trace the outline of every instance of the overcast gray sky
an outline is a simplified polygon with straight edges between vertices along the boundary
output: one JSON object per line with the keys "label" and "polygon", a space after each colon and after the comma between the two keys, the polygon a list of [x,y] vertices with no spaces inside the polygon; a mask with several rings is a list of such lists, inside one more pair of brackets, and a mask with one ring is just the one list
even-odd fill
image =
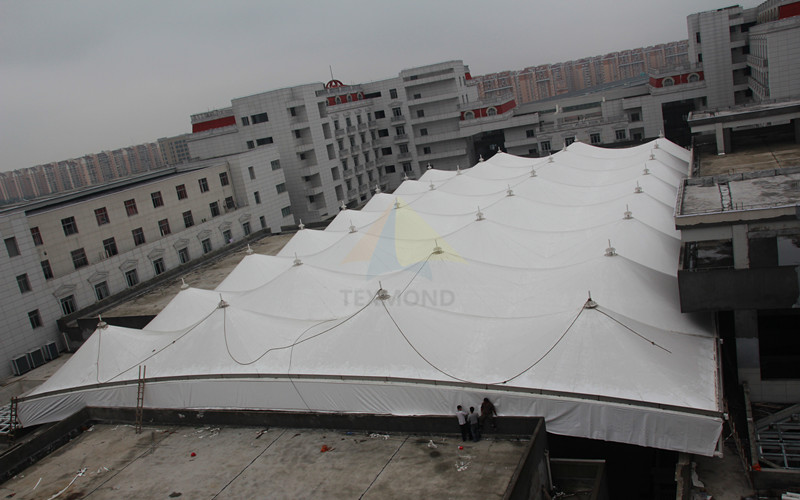
{"label": "overcast gray sky", "polygon": [[[538,0],[518,1],[496,0],[309,1],[101,0],[43,1],[34,0],[0,0],[0,171],[22,168],[190,132],[190,114],[230,105],[232,98],[303,83],[328,81],[330,64],[335,77],[348,84],[394,77],[403,68],[461,58],[476,75],[577,58],[687,38],[686,15],[732,5],[732,0]],[[745,8],[759,4],[751,0],[741,3]]]}

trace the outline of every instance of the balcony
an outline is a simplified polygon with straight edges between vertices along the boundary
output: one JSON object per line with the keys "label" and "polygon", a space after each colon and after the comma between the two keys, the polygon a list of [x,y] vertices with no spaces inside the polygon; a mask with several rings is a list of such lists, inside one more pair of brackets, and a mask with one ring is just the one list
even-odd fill
{"label": "balcony", "polygon": [[338,157],[341,158],[343,158],[349,156],[349,150],[347,149],[340,149],[338,153]]}
{"label": "balcony", "polygon": [[372,120],[368,122],[368,127],[371,128],[376,128],[378,127],[378,123],[377,120]]}
{"label": "balcony", "polygon": [[352,126],[352,125],[346,127],[346,131],[348,134],[352,134],[356,132],[357,130],[356,126]]}
{"label": "balcony", "polygon": [[365,166],[362,164],[358,164],[360,165],[355,165],[355,167],[354,168],[357,173],[363,173],[365,169]]}
{"label": "balcony", "polygon": [[406,117],[403,115],[399,115],[395,116],[392,116],[390,120],[391,123],[401,123],[406,121]]}
{"label": "balcony", "polygon": [[374,161],[369,161],[365,163],[365,167],[369,169],[373,168],[376,166],[376,162]]}
{"label": "balcony", "polygon": [[354,154],[360,151],[360,149],[361,149],[359,145],[352,145],[351,148],[350,147],[352,153]]}
{"label": "balcony", "polygon": [[356,189],[348,189],[347,191],[347,195],[348,199],[356,198],[358,195],[358,190]]}
{"label": "balcony", "polygon": [[371,142],[368,141],[363,143],[362,142],[361,147],[362,151],[365,151],[371,148]]}
{"label": "balcony", "polygon": [[305,195],[308,196],[312,196],[316,195],[321,194],[325,191],[321,185],[320,186],[308,187],[305,188]]}
{"label": "balcony", "polygon": [[751,54],[747,54],[746,60],[748,64],[754,67],[763,68],[768,68],[768,59],[764,58]]}
{"label": "balcony", "polygon": [[406,159],[411,157],[411,155],[410,151],[406,151],[408,152],[402,152],[397,155],[397,158],[400,159]]}
{"label": "balcony", "polygon": [[348,169],[344,170],[344,178],[347,179],[353,178],[354,174],[354,171],[351,169]]}
{"label": "balcony", "polygon": [[336,129],[335,132],[335,136],[337,137],[341,137],[345,135],[345,130],[343,129]]}
{"label": "balcony", "polygon": [[401,143],[408,142],[409,140],[408,134],[397,134],[394,138],[394,143]]}
{"label": "balcony", "polygon": [[369,190],[369,188],[367,184],[363,184],[359,186],[359,192],[363,194],[363,193],[367,193]]}
{"label": "balcony", "polygon": [[359,123],[357,126],[357,128],[359,131],[363,131],[367,129],[367,124],[365,123]]}

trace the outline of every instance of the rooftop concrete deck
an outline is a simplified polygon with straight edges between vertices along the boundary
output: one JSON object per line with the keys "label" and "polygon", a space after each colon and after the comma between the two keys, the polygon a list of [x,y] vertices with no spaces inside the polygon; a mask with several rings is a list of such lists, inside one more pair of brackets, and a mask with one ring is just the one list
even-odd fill
{"label": "rooftop concrete deck", "polygon": [[[104,316],[112,317],[123,316],[138,316],[157,315],[175,296],[180,290],[182,277],[190,287],[205,289],[214,289],[233,270],[246,255],[246,247],[233,252],[213,262],[195,269],[177,278],[175,281],[157,286],[131,300],[127,301],[104,312]],[[254,253],[266,255],[276,255],[295,233],[284,234],[267,236],[251,243],[250,246]]]}
{"label": "rooftop concrete deck", "polygon": [[[291,499],[320,498],[343,499],[440,498],[477,499],[502,498],[526,447],[526,440],[491,439],[464,443],[454,436],[386,435],[310,429],[278,429],[183,427],[144,428],[138,436],[131,426],[97,425],[0,486],[0,498],[14,494],[15,499],[49,498],[65,488],[62,498],[116,499],[121,498],[252,498]],[[325,444],[331,451],[320,452]]]}
{"label": "rooftop concrete deck", "polygon": [[800,166],[800,144],[782,144],[780,145],[767,145],[759,147],[749,148],[744,151],[729,153],[724,155],[708,154],[701,154],[699,176],[710,176],[721,175]]}

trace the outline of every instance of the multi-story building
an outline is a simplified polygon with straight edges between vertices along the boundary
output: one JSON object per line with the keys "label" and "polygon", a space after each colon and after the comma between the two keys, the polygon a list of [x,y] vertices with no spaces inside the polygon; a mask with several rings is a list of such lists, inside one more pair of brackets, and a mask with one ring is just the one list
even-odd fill
{"label": "multi-story building", "polygon": [[190,162],[190,158],[187,139],[191,134],[183,134],[175,137],[159,138],[157,141],[160,149],[162,161],[165,165],[175,165]]}
{"label": "multi-story building", "polygon": [[355,85],[344,85],[335,79],[326,85],[316,83],[271,91],[231,100],[231,107],[192,116],[193,133],[187,140],[192,158],[211,158],[262,149],[275,151],[283,165],[292,208],[298,220],[313,222],[333,217],[342,205],[355,206],[368,200],[376,188],[393,190],[405,176],[416,177],[429,161],[446,168],[469,164],[472,156],[459,134],[462,106],[477,100],[477,88],[468,85],[469,69],[459,60],[400,71],[396,78]]}
{"label": "multi-story building", "polygon": [[0,338],[0,376],[8,376],[12,370],[9,360],[52,341],[65,344],[56,321],[66,325],[89,309],[98,309],[115,294],[141,286],[152,280],[262,229],[276,229],[292,223],[290,204],[280,163],[274,151],[259,149],[231,157],[190,164],[180,168],[169,168],[42,201],[25,204],[0,212],[0,235],[4,241],[5,252],[0,258],[0,268],[5,279],[0,286],[4,324]]}

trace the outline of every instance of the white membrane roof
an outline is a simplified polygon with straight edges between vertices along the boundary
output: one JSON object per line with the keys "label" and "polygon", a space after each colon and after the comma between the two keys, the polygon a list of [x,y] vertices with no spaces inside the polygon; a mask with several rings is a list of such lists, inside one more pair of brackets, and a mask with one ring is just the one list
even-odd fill
{"label": "white membrane roof", "polygon": [[59,419],[84,406],[135,406],[139,366],[147,366],[145,406],[163,408],[229,408],[412,415],[452,414],[457,404],[477,406],[485,396],[493,400],[501,415],[544,415],[549,432],[711,455],[721,431],[717,345],[710,316],[680,313],[676,272],[681,234],[675,230],[673,216],[678,183],[688,170],[689,153],[663,138],[637,147],[611,150],[575,143],[549,158],[530,159],[499,153],[467,170],[453,171],[428,170],[418,181],[406,181],[392,194],[376,194],[361,211],[342,210],[325,230],[301,229],[277,256],[250,255],[215,290],[185,289],[142,331],[110,326],[96,331],[62,369],[19,402],[19,415],[25,426]]}

